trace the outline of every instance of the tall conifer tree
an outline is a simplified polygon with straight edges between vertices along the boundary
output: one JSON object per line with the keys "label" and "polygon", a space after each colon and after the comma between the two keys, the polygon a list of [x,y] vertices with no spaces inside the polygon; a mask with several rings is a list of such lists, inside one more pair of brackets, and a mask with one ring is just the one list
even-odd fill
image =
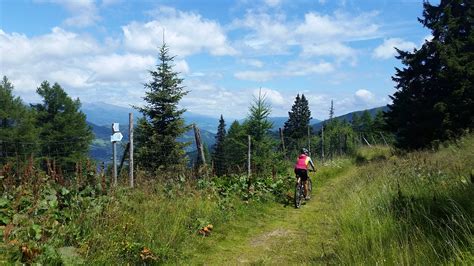
{"label": "tall conifer tree", "polygon": [[7,158],[19,156],[23,160],[37,150],[38,134],[35,124],[33,111],[25,106],[19,97],[14,97],[13,92],[14,87],[5,75],[0,83],[0,165],[6,162]]}
{"label": "tall conifer tree", "polygon": [[45,80],[36,91],[44,99],[41,104],[32,105],[37,112],[37,126],[40,130],[41,154],[54,159],[67,171],[74,170],[74,166],[77,161],[86,159],[89,150],[89,146],[94,137],[91,128],[87,125],[86,116],[80,109],[81,104],[79,99],[72,100],[57,82],[52,86]]}
{"label": "tall conifer tree", "polygon": [[224,150],[226,161],[226,165],[225,169],[227,173],[241,173],[245,168],[246,159],[247,151],[247,135],[244,126],[240,124],[236,119],[230,126],[225,139],[224,144]]}
{"label": "tall conifer tree", "polygon": [[245,123],[247,134],[251,136],[252,148],[252,164],[254,172],[257,176],[263,176],[270,173],[269,169],[274,161],[275,154],[272,150],[275,144],[269,133],[274,124],[268,120],[268,118],[271,112],[271,106],[266,100],[265,95],[262,95],[260,90],[258,97],[255,98],[249,109],[249,113]]}
{"label": "tall conifer tree", "polygon": [[402,69],[396,69],[396,75],[392,78],[396,83],[397,90],[392,97],[393,104],[389,105],[389,110],[386,115],[388,128],[396,134],[396,145],[403,148],[414,149],[426,147],[434,140],[444,140],[460,134],[466,129],[474,129],[474,66],[473,62],[474,54],[474,33],[472,23],[474,19],[474,3],[470,0],[441,0],[439,5],[433,5],[428,2],[424,3],[423,19],[418,19],[423,25],[432,30],[433,40],[426,40],[420,49],[416,49],[412,52],[398,51],[398,57],[406,67]]}
{"label": "tall conifer tree", "polygon": [[334,117],[334,109],[333,100],[331,100],[331,104],[329,112],[329,118],[331,121]]}
{"label": "tall conifer tree", "polygon": [[137,132],[136,136],[137,142],[137,161],[146,169],[153,172],[159,170],[171,171],[184,166],[185,162],[185,158],[184,147],[189,144],[180,142],[176,139],[186,132],[190,128],[185,126],[183,117],[182,116],[185,110],[178,107],[178,103],[187,93],[182,85],[183,79],[179,78],[177,72],[172,71],[174,57],[169,55],[169,48],[164,42],[160,49],[158,58],[159,62],[155,70],[150,70],[151,80],[144,85],[148,90],[144,99],[147,104],[143,107],[136,107],[144,116],[138,122]]}
{"label": "tall conifer tree", "polygon": [[226,128],[225,130],[226,125],[222,115],[221,115],[218,126],[217,133],[215,137],[216,141],[216,143],[214,146],[213,154],[212,155],[214,163],[214,168],[217,176],[221,176],[224,175],[225,171],[225,164],[226,160],[225,156],[224,145],[226,137]]}
{"label": "tall conifer tree", "polygon": [[311,118],[311,112],[309,108],[309,104],[304,94],[300,97],[298,93],[291,109],[288,113],[289,117],[284,125],[284,129],[285,143],[289,150],[293,150],[298,148],[298,142],[307,136],[307,132],[308,128]]}

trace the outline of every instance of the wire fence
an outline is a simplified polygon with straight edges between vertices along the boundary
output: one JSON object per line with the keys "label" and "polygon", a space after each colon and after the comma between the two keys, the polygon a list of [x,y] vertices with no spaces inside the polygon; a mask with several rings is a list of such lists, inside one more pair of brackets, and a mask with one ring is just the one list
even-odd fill
{"label": "wire fence", "polygon": [[[190,176],[233,175],[265,174],[275,176],[278,172],[287,170],[292,164],[302,147],[309,149],[311,157],[317,161],[331,160],[336,157],[353,153],[356,149],[362,146],[381,145],[388,145],[383,132],[373,132],[369,134],[360,133],[356,134],[334,134],[327,136],[320,134],[283,144],[280,140],[274,139],[273,146],[264,150],[259,143],[249,142],[245,139],[236,139],[230,142],[234,144],[232,149],[227,149],[222,158],[216,158],[212,156],[212,151],[208,149],[204,152],[200,152],[197,146],[190,151],[173,154],[174,146],[163,144],[156,149],[148,149],[148,154],[142,150],[135,149],[134,156],[138,156],[137,167],[138,171],[146,169],[148,165],[156,168],[155,174],[168,166],[182,162],[187,161],[186,167],[175,171],[187,171]],[[0,139],[0,176],[8,176],[18,181],[30,178],[35,169],[41,170],[59,182],[69,179],[85,180],[84,174],[99,176],[100,182],[104,183],[102,179],[108,179],[112,174],[111,161],[95,161],[79,155],[72,147],[79,141],[87,140],[85,138],[77,137],[63,140],[49,141],[40,140],[34,141],[13,141],[6,139]],[[129,160],[126,154],[128,150],[125,147],[129,140],[124,140],[115,162],[119,165],[118,176],[123,179],[128,171]],[[155,163],[155,158],[160,158],[161,162]],[[199,156],[204,156],[205,160],[200,159]]]}

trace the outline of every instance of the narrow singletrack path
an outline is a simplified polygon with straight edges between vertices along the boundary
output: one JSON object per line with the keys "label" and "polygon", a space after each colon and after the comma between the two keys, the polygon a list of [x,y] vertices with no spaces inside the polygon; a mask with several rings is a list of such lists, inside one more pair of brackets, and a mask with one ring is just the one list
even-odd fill
{"label": "narrow singletrack path", "polygon": [[337,230],[335,215],[341,203],[340,193],[347,185],[349,178],[355,169],[353,166],[339,175],[321,184],[316,178],[312,177],[315,186],[312,199],[304,204],[300,209],[295,209],[293,205],[284,207],[280,204],[273,204],[254,217],[244,217],[227,223],[226,234],[220,234],[218,229],[211,237],[202,239],[203,249],[193,254],[187,263],[209,265],[238,264],[312,264],[336,262],[336,256],[334,252]]}

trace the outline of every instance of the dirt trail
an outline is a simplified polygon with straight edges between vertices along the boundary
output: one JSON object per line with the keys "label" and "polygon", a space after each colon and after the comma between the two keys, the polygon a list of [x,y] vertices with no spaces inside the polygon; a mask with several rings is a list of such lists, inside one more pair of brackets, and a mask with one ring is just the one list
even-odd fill
{"label": "dirt trail", "polygon": [[229,223],[230,231],[239,232],[224,236],[214,235],[208,240],[209,248],[195,255],[190,262],[194,264],[216,265],[227,264],[309,264],[335,262],[334,246],[337,226],[334,220],[334,214],[340,204],[340,198],[338,193],[350,174],[351,169],[343,174],[332,179],[316,188],[313,192],[313,198],[299,209],[295,209],[291,206],[275,205],[268,209],[262,217],[248,217],[242,220]]}

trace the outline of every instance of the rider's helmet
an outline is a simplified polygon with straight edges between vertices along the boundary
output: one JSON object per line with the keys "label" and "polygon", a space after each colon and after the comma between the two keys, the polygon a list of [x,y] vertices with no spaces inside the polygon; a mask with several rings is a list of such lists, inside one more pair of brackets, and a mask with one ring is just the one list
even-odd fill
{"label": "rider's helmet", "polygon": [[302,148],[301,151],[302,154],[308,155],[309,153],[308,149],[304,148]]}

